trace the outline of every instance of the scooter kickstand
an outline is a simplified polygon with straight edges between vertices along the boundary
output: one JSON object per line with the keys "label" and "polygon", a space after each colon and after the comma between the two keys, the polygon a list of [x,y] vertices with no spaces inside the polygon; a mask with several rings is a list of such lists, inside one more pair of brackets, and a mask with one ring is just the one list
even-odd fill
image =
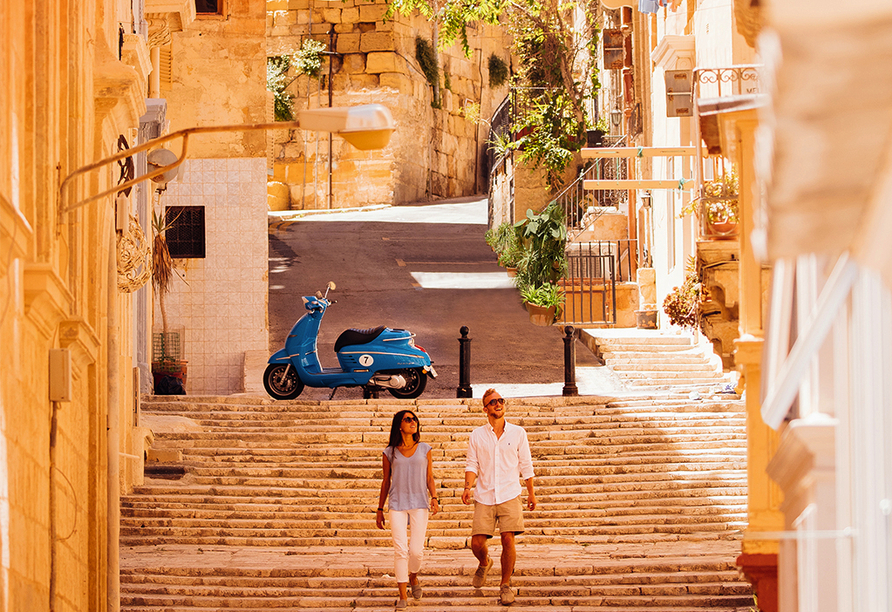
{"label": "scooter kickstand", "polygon": [[337,389],[337,387],[333,387],[332,390],[328,399],[331,400],[332,400],[334,396]]}

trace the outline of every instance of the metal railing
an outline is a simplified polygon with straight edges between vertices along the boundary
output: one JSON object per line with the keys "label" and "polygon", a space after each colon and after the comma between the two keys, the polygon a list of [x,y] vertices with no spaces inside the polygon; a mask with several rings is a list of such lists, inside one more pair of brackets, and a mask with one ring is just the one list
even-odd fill
{"label": "metal railing", "polygon": [[[619,159],[596,159],[568,186],[553,199],[563,210],[568,233],[568,241],[573,242],[585,231],[593,226],[600,216],[610,207],[619,207],[628,200],[628,190],[583,190],[583,180],[596,179],[615,179],[628,177],[628,159]],[[604,135],[606,146],[615,147],[624,146],[626,136],[610,136]]]}
{"label": "metal railing", "polygon": [[617,320],[616,283],[633,281],[636,276],[631,264],[630,250],[637,247],[637,240],[620,240],[618,241],[600,241],[568,244],[566,253],[567,261],[567,271],[559,283],[565,294],[564,308],[561,317],[561,323],[581,325],[615,325]]}

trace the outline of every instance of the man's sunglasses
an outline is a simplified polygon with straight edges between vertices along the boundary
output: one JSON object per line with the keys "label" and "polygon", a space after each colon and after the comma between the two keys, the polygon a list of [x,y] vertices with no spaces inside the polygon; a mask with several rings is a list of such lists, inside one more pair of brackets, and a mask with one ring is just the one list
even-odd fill
{"label": "man's sunglasses", "polygon": [[403,417],[402,422],[410,423],[411,422],[418,422],[418,420],[415,416],[409,415],[407,415]]}
{"label": "man's sunglasses", "polygon": [[505,402],[504,398],[498,397],[500,398],[495,398],[487,402],[486,406],[488,407],[496,405],[496,404],[503,405]]}

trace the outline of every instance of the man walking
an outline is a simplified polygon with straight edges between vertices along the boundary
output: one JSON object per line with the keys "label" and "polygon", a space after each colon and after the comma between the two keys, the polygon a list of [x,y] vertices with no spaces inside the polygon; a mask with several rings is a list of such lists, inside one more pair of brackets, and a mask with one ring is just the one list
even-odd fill
{"label": "man walking", "polygon": [[504,417],[506,409],[505,401],[495,389],[488,389],[483,396],[483,410],[488,419],[488,423],[474,430],[470,435],[462,500],[464,504],[471,504],[473,487],[474,512],[471,549],[480,564],[471,582],[476,589],[482,587],[488,571],[493,564],[488,549],[487,540],[495,535],[495,528],[498,524],[502,544],[501,565],[500,601],[504,606],[513,603],[516,595],[510,585],[516,559],[515,535],[524,531],[520,478],[524,480],[528,492],[527,507],[532,511],[536,506],[533,479],[534,472],[526,432],[522,427],[508,423]]}

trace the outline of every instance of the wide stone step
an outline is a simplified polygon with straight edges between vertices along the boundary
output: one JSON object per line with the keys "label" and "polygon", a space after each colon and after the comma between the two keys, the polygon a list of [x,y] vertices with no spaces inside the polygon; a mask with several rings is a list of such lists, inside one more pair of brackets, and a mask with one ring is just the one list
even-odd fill
{"label": "wide stone step", "polygon": [[[283,513],[348,516],[365,515],[373,511],[375,500],[368,500],[364,503],[342,503],[338,500],[255,497],[213,497],[197,498],[190,496],[146,496],[122,498],[122,513],[150,516],[181,512],[184,517],[193,512],[207,512],[212,516],[263,513]],[[724,495],[717,499],[702,492],[682,492],[683,496],[669,496],[662,493],[641,494],[637,492],[619,493],[607,500],[598,495],[539,495],[540,508],[557,517],[566,516],[580,517],[645,512],[681,512],[698,514],[716,511],[731,513],[745,511],[745,489],[742,495]],[[464,512],[468,509],[455,497],[448,497],[440,494],[443,513]]]}
{"label": "wide stone step", "polygon": [[674,361],[668,362],[656,360],[652,363],[646,364],[634,359],[634,361],[626,363],[614,361],[609,362],[610,369],[624,377],[631,373],[637,372],[658,373],[663,371],[670,372],[688,372],[697,373],[702,376],[713,375],[720,377],[724,374],[707,364],[693,363],[682,363]]}
{"label": "wide stone step", "polygon": [[[152,546],[191,545],[206,547],[228,546],[269,548],[278,547],[314,547],[322,545],[333,547],[366,547],[393,548],[390,536],[352,537],[333,537],[328,535],[307,537],[248,537],[225,533],[217,535],[211,533],[200,536],[180,534],[172,535],[151,533],[134,535],[122,533],[120,538],[121,546]],[[567,535],[562,533],[551,535],[525,534],[517,538],[518,543],[543,546],[558,544],[603,545],[652,545],[669,543],[735,541],[740,539],[740,530],[705,531],[692,529],[688,534],[664,530],[644,530],[640,532],[630,532],[619,528],[608,533]],[[469,527],[457,535],[428,536],[427,548],[438,550],[455,550],[467,548],[470,544]]]}
{"label": "wide stone step", "polygon": [[609,364],[613,366],[621,364],[637,364],[645,368],[657,364],[662,365],[670,361],[672,365],[698,365],[705,368],[713,369],[713,365],[710,359],[698,353],[677,352],[672,354],[668,359],[666,355],[656,355],[652,352],[602,352],[601,357]]}

